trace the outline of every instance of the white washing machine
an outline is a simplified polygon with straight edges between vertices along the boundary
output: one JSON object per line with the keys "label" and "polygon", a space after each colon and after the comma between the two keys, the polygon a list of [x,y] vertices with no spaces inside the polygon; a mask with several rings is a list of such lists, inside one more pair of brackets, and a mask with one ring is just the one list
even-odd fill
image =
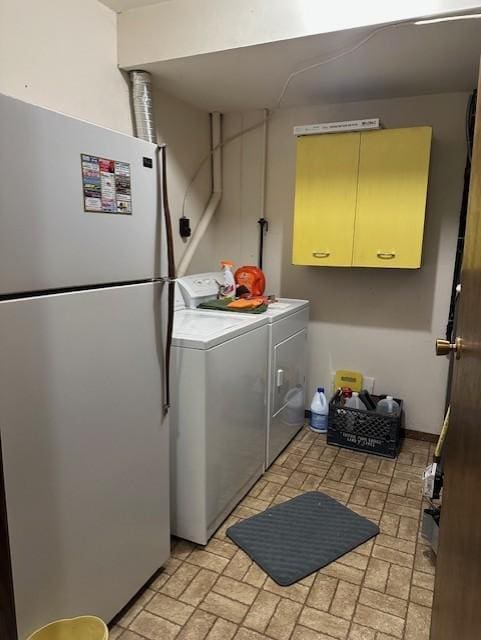
{"label": "white washing machine", "polygon": [[[171,459],[172,473],[172,532],[179,537],[204,545],[229,513],[263,473],[265,462],[266,430],[265,416],[267,400],[268,369],[267,362],[268,326],[266,317],[237,315],[233,313],[211,312],[200,313],[184,307],[182,296],[177,295],[173,337],[172,364]],[[194,284],[194,291],[200,299],[204,293],[205,284]]]}
{"label": "white washing machine", "polygon": [[[249,318],[264,317],[268,324],[268,345],[266,353],[268,360],[268,383],[266,413],[265,417],[266,427],[266,468],[271,465],[304,424],[305,420],[307,364],[307,333],[309,317],[309,302],[305,300],[281,298],[277,302],[270,304],[267,311],[260,316],[228,312],[221,313]],[[216,298],[219,283],[223,281],[222,273],[213,272],[182,277],[178,281],[186,307],[202,313],[210,312],[197,309],[199,303]]]}

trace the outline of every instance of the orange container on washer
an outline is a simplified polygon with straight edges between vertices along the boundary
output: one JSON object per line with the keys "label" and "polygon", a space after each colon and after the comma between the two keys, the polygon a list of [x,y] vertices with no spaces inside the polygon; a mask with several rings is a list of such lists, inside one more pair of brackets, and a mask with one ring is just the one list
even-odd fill
{"label": "orange container on washer", "polygon": [[265,290],[265,277],[261,269],[256,266],[243,266],[237,269],[235,273],[235,279],[237,286],[245,286],[249,291],[251,295],[255,297],[263,295]]}

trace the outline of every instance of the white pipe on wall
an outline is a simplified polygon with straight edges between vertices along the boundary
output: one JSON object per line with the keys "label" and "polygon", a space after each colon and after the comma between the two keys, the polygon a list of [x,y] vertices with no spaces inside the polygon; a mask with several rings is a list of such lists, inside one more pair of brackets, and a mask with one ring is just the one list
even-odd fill
{"label": "white pipe on wall", "polygon": [[213,192],[218,193],[222,193],[222,115],[218,112],[211,113],[211,135],[212,139],[211,144],[211,150],[213,151],[212,162],[212,182]]}
{"label": "white pipe on wall", "polygon": [[212,190],[211,195],[204,211],[196,227],[188,245],[177,268],[177,277],[181,277],[185,274],[200,243],[220,203],[222,196],[222,153],[221,149],[222,137],[222,126],[221,121],[222,115],[218,112],[211,113],[211,141],[212,163]]}

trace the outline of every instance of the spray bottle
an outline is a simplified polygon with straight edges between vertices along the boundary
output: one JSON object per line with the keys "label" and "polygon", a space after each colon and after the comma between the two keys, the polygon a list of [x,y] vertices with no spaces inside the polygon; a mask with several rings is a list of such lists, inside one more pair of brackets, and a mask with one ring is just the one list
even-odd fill
{"label": "spray bottle", "polygon": [[234,298],[235,296],[236,288],[235,279],[232,271],[233,263],[225,260],[221,262],[223,274],[223,278],[222,297],[227,298]]}

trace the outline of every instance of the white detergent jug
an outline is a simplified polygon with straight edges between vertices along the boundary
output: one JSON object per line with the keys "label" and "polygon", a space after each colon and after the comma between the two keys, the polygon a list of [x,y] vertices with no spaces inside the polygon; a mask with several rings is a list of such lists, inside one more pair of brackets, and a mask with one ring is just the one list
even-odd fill
{"label": "white detergent jug", "polygon": [[393,399],[393,396],[386,396],[386,398],[379,401],[376,408],[377,412],[389,415],[395,414],[399,412],[400,407],[398,403]]}
{"label": "white detergent jug", "polygon": [[352,396],[346,399],[345,407],[352,408],[359,410],[364,410],[367,408],[366,407],[360,398],[358,392],[352,392]]}
{"label": "white detergent jug", "polygon": [[326,433],[328,426],[329,405],[325,396],[323,387],[319,387],[313,397],[310,409],[311,410],[310,425],[311,430],[320,433]]}

